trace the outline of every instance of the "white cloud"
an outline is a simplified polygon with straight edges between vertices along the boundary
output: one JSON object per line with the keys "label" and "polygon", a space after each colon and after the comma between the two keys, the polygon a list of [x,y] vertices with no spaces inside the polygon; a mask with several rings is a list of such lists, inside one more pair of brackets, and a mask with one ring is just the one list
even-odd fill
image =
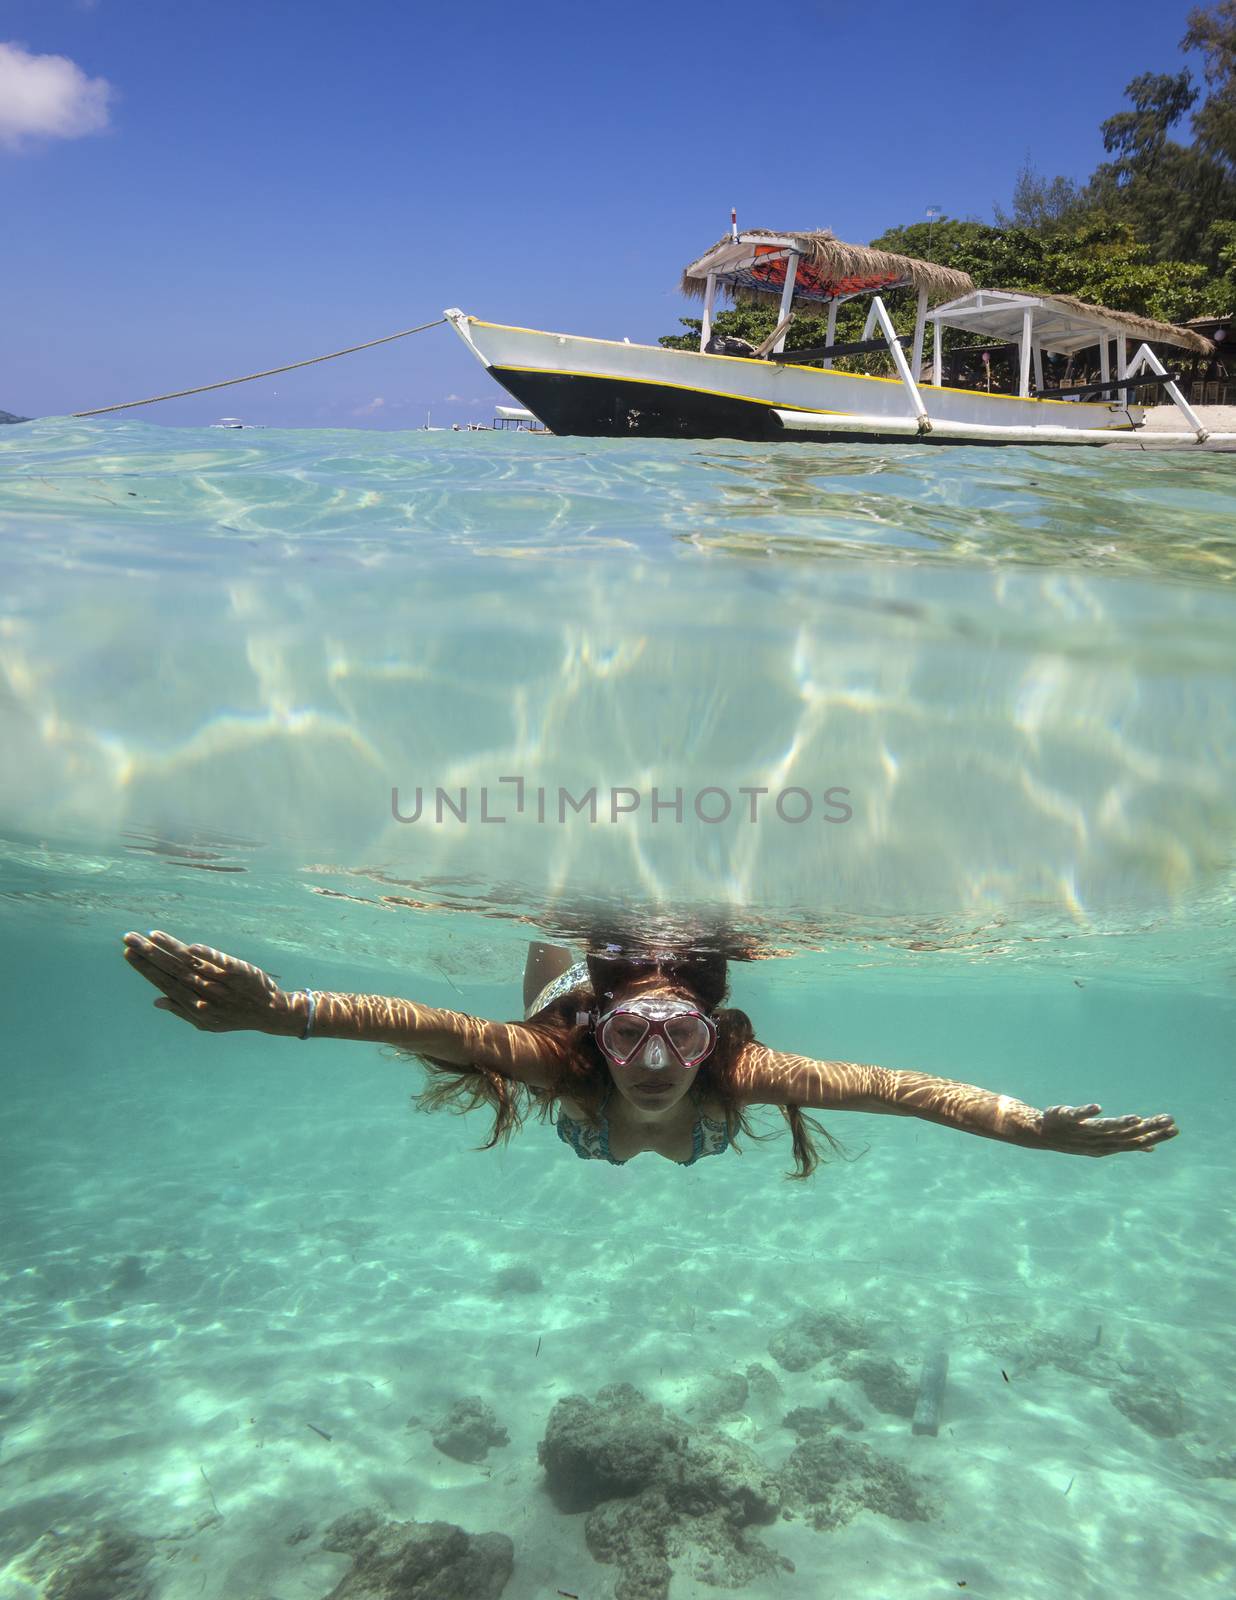
{"label": "white cloud", "polygon": [[0,146],[17,149],[29,138],[72,138],[101,131],[108,126],[108,102],[114,91],[104,78],[90,78],[72,61],[60,55],[34,55],[15,42],[0,42]]}
{"label": "white cloud", "polygon": [[383,408],[386,402],[383,397],[375,397],[364,405],[354,408],[351,414],[355,416],[362,416],[374,414]]}

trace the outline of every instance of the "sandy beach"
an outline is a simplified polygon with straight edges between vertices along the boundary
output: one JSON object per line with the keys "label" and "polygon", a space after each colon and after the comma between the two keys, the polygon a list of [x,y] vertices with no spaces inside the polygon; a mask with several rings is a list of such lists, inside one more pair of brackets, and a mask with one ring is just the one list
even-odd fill
{"label": "sandy beach", "polygon": [[[1151,432],[1175,431],[1187,427],[1184,416],[1175,405],[1161,405],[1146,409],[1144,429]],[[1207,429],[1213,432],[1236,432],[1236,406],[1208,406],[1193,406],[1194,411]]]}

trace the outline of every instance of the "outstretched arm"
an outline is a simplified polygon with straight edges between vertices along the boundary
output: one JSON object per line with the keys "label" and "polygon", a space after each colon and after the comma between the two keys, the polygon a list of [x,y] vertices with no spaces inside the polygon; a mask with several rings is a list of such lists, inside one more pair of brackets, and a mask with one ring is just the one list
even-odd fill
{"label": "outstretched arm", "polygon": [[823,1061],[777,1052],[755,1041],[745,1048],[737,1069],[739,1096],[746,1102],[914,1116],[977,1135],[1030,1148],[1093,1156],[1136,1150],[1149,1151],[1179,1132],[1171,1116],[1101,1118],[1099,1105],[1057,1106],[1040,1111],[1011,1097],[992,1093],[979,1087],[926,1074],[847,1062]]}
{"label": "outstretched arm", "polygon": [[535,1024],[499,1023],[398,998],[317,991],[285,992],[262,969],[202,944],[187,945],[158,930],[146,936],[131,932],[124,936],[124,959],[162,994],[154,1003],[204,1032],[251,1030],[284,1037],[325,1037],[397,1045],[451,1064],[480,1067],[531,1084],[539,1084],[547,1062],[564,1047],[553,1031]]}

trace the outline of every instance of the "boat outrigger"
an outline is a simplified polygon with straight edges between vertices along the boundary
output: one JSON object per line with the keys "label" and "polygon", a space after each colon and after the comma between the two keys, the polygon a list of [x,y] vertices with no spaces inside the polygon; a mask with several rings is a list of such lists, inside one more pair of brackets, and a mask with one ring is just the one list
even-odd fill
{"label": "boat outrigger", "polygon": [[[1209,435],[1152,346],[1212,353],[1210,342],[1198,332],[1059,296],[977,289],[967,274],[913,258],[843,243],[828,232],[737,231],[731,233],[685,269],[683,291],[704,299],[699,350],[688,351],[498,325],[449,309],[444,316],[493,378],[553,432],[566,435],[884,441],[911,439],[927,443],[1105,444],[1128,441],[1145,419],[1131,392],[1146,385],[1161,388],[1182,412],[1188,431],[1154,433],[1154,443],[1236,442],[1236,435]],[[1016,347],[1018,394],[1008,395],[945,385],[946,329],[983,334]],[[775,332],[758,348],[714,336],[713,317],[721,290],[738,299],[777,299],[780,308]],[[1070,387],[1045,387],[1043,358],[1098,349],[1100,380]],[[804,306],[826,314],[824,341],[807,349],[784,350],[789,327]],[[862,340],[846,343],[835,340],[838,306],[858,296],[871,296]],[[881,292],[909,287],[918,295],[913,335],[897,335]],[[835,359],[878,351],[891,356],[893,377],[837,371]],[[927,324],[932,335],[930,375],[923,377]],[[1130,339],[1141,340],[1130,358]]]}

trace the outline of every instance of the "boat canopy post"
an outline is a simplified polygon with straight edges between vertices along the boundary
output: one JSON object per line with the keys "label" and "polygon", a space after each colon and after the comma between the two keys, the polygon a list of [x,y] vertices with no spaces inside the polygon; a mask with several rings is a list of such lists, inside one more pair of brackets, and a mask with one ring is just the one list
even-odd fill
{"label": "boat canopy post", "polygon": [[1036,341],[1033,345],[1033,368],[1036,393],[1041,393],[1045,386],[1044,381],[1043,358],[1042,346]]}
{"label": "boat canopy post", "polygon": [[908,392],[913,406],[918,427],[921,432],[929,432],[932,424],[891,320],[879,295],[874,295],[867,325],[878,322],[893,359],[896,370]]}
{"label": "boat canopy post", "polygon": [[[1193,430],[1199,443],[1203,443],[1211,436],[1174,381],[1167,381],[1162,387],[1185,417]],[[1167,378],[1166,369],[1147,343],[1143,343],[1120,376],[1134,378],[1145,366],[1162,378]]]}
{"label": "boat canopy post", "polygon": [[780,352],[784,350],[788,319],[792,314],[792,303],[800,256],[796,251],[789,251],[786,258],[784,289],[781,298],[778,319],[778,324],[785,324],[785,328],[773,346],[773,351]]}
{"label": "boat canopy post", "polygon": [[944,383],[943,360],[943,324],[938,317],[933,319],[933,374],[935,387],[943,387]]}
{"label": "boat canopy post", "polygon": [[[839,301],[836,297],[829,300],[828,306],[825,343],[828,348],[835,344],[837,316]],[[821,363],[828,370],[832,370],[832,360],[831,356]]]}
{"label": "boat canopy post", "polygon": [[1099,344],[1100,374],[1102,385],[1109,384],[1111,375],[1108,340],[1105,332]]}
{"label": "boat canopy post", "polygon": [[919,288],[910,367],[912,375],[916,383],[921,380],[924,338],[927,308],[928,292],[925,285]]}
{"label": "boat canopy post", "polygon": [[[1127,353],[1127,341],[1125,335],[1121,334],[1116,337],[1115,343],[1116,351],[1116,376],[1122,380],[1126,375],[1128,366]],[[1129,392],[1123,388],[1119,392],[1117,397],[1119,405],[1127,407],[1129,399]]]}
{"label": "boat canopy post", "polygon": [[1026,305],[1022,317],[1022,329],[1020,345],[1018,395],[1022,398],[1029,398],[1032,351],[1033,329],[1033,307]]}
{"label": "boat canopy post", "polygon": [[702,354],[712,335],[712,321],[715,302],[717,281],[715,272],[710,272],[706,279],[706,288],[701,325],[700,350]]}

